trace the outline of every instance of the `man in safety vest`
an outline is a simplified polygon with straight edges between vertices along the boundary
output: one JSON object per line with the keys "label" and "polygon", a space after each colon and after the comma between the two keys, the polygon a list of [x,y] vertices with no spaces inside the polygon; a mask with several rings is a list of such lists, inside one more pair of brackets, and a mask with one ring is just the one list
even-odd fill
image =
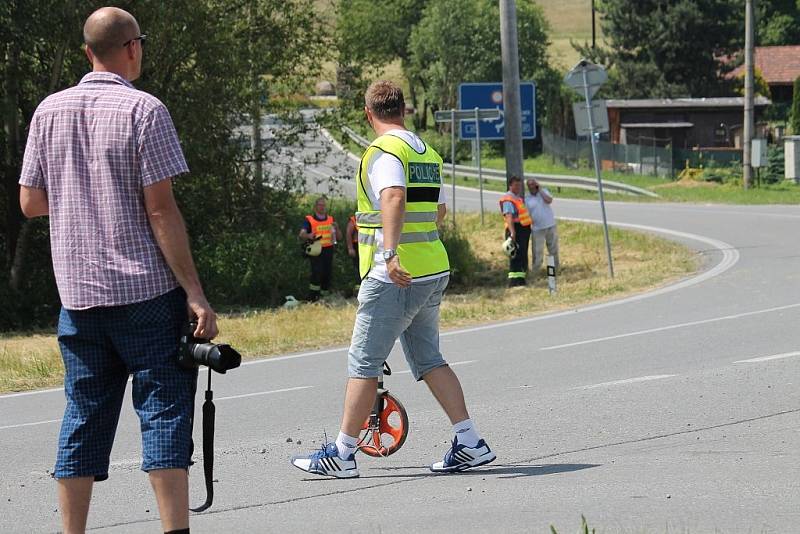
{"label": "man in safety vest", "polygon": [[334,245],[342,239],[342,235],[332,216],[327,213],[327,203],[325,197],[320,197],[315,202],[313,214],[306,216],[300,231],[299,235],[302,240],[310,242],[318,241],[322,248],[319,254],[308,254],[311,271],[309,287],[310,295],[310,300],[315,301],[329,293],[332,273]]}
{"label": "man in safety vest", "polygon": [[443,358],[439,348],[439,306],[449,279],[449,260],[437,229],[446,212],[442,173],[442,159],[433,149],[404,127],[405,104],[401,89],[391,81],[377,81],[367,88],[365,114],[377,137],[365,151],[356,176],[358,208],[357,216],[361,282],[358,298],[359,303],[348,359],[349,377],[340,432],[335,443],[329,443],[312,455],[292,458],[293,466],[314,474],[347,478],[358,477],[355,455],[359,442],[359,434],[375,403],[378,377],[382,376],[382,366],[399,336],[410,369],[415,379],[424,381],[449,417],[455,435],[452,446],[443,459],[429,466],[433,472],[455,472],[483,465],[495,459],[495,455],[480,436],[468,414],[459,380]]}
{"label": "man in safety vest", "polygon": [[525,204],[523,187],[521,179],[516,176],[512,176],[509,181],[509,190],[500,199],[500,209],[505,221],[504,239],[511,238],[516,244],[516,250],[510,255],[509,264],[508,283],[509,287],[526,285],[526,276],[528,265],[528,244],[531,234],[532,220]]}

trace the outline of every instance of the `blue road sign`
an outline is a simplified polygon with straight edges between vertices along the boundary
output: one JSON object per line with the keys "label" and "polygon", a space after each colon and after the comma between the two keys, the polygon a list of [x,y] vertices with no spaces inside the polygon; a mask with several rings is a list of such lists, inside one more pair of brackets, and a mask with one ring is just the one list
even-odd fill
{"label": "blue road sign", "polygon": [[[476,107],[484,109],[489,108],[503,109],[503,100],[502,83],[461,83],[459,87],[459,110],[470,110]],[[521,82],[520,91],[522,119],[522,139],[534,139],[536,135],[535,84],[531,82]],[[480,134],[481,140],[504,140],[504,119],[502,115],[498,120],[480,120]],[[475,121],[462,120],[460,130],[460,138],[463,140],[475,138]]]}

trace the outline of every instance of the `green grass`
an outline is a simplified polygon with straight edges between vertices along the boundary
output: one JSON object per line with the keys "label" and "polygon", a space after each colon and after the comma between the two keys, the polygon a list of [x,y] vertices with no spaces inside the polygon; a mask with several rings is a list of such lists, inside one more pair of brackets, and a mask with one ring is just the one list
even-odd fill
{"label": "green grass", "polygon": [[[490,206],[483,226],[479,214],[458,214],[459,232],[469,240],[475,274],[468,288],[455,286],[444,298],[441,315],[443,329],[502,320],[573,307],[649,289],[690,273],[697,268],[697,256],[683,246],[647,234],[611,229],[616,278],[608,279],[603,238],[601,226],[562,221],[559,225],[562,268],[558,280],[559,292],[549,295],[544,277],[540,276],[526,288],[506,289],[507,258],[500,251],[502,223],[498,214]],[[322,303],[304,303],[294,309],[254,309],[236,313],[223,314],[220,318],[221,341],[233,344],[247,359],[345,344],[350,340],[356,301],[335,296]],[[0,392],[27,390],[58,385],[62,382],[63,368],[55,336],[50,332],[3,333],[0,343]],[[314,324],[316,328],[298,328],[298,324]]]}

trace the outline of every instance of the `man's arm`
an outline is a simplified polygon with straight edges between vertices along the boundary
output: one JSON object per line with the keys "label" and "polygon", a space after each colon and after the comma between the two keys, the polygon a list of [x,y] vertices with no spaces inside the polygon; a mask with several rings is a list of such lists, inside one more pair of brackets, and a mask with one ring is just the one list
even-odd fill
{"label": "man's arm", "polygon": [[542,198],[546,204],[551,204],[553,200],[553,198],[546,189],[542,188],[540,188],[539,192],[542,197]]}
{"label": "man's arm", "polygon": [[[405,209],[405,187],[394,186],[383,189],[380,195],[381,212],[382,216],[384,249],[397,249],[402,228]],[[387,272],[391,280],[400,287],[408,287],[411,282],[411,275],[401,267],[399,256],[395,256],[387,264]]]}
{"label": "man's arm", "polygon": [[341,242],[343,238],[342,233],[338,225],[339,224],[334,222],[334,230],[336,234],[336,240],[337,242]]}
{"label": "man's arm", "polygon": [[32,187],[20,186],[20,206],[23,213],[27,218],[31,218],[49,215],[49,204],[46,190]]}
{"label": "man's arm", "polygon": [[513,215],[508,213],[504,214],[504,216],[506,224],[507,229],[508,227],[509,234],[512,239],[515,239],[515,228],[513,220]]}
{"label": "man's arm", "polygon": [[438,204],[437,209],[437,225],[441,225],[442,223],[445,219],[447,211],[447,207],[446,204],[442,203],[443,204]]}
{"label": "man's arm", "polygon": [[351,256],[355,255],[356,250],[353,242],[356,241],[356,232],[355,227],[351,221],[348,222],[346,229],[346,243],[348,252]]}
{"label": "man's arm", "polygon": [[171,180],[165,179],[143,189],[146,213],[156,240],[169,266],[187,295],[187,302],[191,313],[197,317],[198,326],[194,334],[198,338],[213,339],[218,333],[216,315],[206,299],[192,258],[187,234],[183,218],[173,196]]}

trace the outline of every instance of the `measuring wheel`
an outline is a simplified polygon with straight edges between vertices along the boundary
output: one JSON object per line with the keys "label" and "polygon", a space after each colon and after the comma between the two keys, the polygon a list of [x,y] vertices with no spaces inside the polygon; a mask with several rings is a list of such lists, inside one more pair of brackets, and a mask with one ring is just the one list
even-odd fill
{"label": "measuring wheel", "polygon": [[379,391],[377,407],[363,425],[358,448],[369,456],[382,457],[390,455],[399,450],[405,441],[408,433],[409,425],[407,413],[401,402],[387,391]]}

